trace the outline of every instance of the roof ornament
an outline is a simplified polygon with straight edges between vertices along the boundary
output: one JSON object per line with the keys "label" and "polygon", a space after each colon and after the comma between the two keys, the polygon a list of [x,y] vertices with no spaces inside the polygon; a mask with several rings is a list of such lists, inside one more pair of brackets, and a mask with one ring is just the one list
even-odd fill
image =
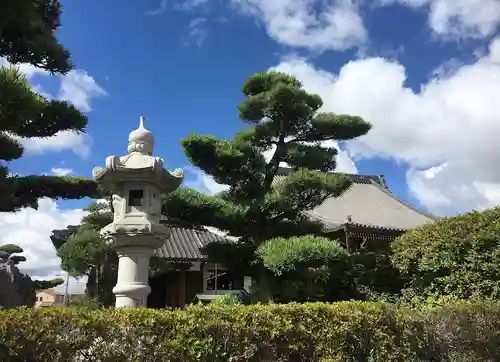
{"label": "roof ornament", "polygon": [[145,128],[144,124],[145,122],[145,117],[141,116],[140,119],[140,123],[138,128],[130,133],[129,138],[128,149],[128,153],[130,154],[135,152],[148,155],[152,155],[154,148],[154,137],[151,131]]}
{"label": "roof ornament", "polygon": [[351,215],[348,215],[347,217],[347,221],[345,222],[349,223],[352,223],[352,219]]}

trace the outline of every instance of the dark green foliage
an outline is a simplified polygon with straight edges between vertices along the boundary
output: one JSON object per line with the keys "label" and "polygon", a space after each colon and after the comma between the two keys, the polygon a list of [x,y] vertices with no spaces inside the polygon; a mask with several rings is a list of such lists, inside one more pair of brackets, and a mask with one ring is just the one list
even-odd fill
{"label": "dark green foliage", "polygon": [[104,306],[111,306],[114,301],[114,296],[112,292],[112,287],[116,284],[118,257],[112,247],[107,244],[99,232],[101,228],[112,222],[112,217],[111,203],[109,202],[97,202],[92,204],[87,207],[88,215],[83,218],[81,224],[77,226],[70,226],[65,230],[54,230],[51,238],[54,245],[61,260],[61,268],[66,271],[71,275],[75,277],[87,276],[86,292],[88,297],[96,299]]}
{"label": "dark green foliage", "polygon": [[[309,235],[301,237],[281,238],[271,239],[261,244],[257,251],[262,263],[273,275],[271,282],[274,299],[279,302],[300,301],[324,301],[341,299],[343,289],[338,280],[347,280],[345,270],[348,264],[349,253],[338,242],[324,237],[317,237]],[[335,284],[333,293],[329,292],[328,288],[330,284]]]}
{"label": "dark green foliage", "polygon": [[38,280],[34,281],[35,286],[35,290],[40,290],[51,289],[63,284],[65,283],[64,279],[60,278],[56,278],[51,280],[45,281],[40,281]]}
{"label": "dark green foliage", "polygon": [[176,220],[180,220],[197,225],[208,225],[224,229],[227,224],[244,226],[245,208],[239,205],[216,196],[209,196],[192,189],[186,188],[180,188],[174,192],[163,195],[163,213],[172,219]]}
{"label": "dark green foliage", "polygon": [[271,239],[262,244],[258,249],[257,253],[262,260],[264,266],[274,274],[279,276],[285,273],[299,273],[304,269],[319,268],[325,265],[330,265],[341,260],[345,260],[348,254],[346,250],[337,242],[324,237],[317,237],[308,235],[302,237],[280,238]]}
{"label": "dark green foliage", "polygon": [[24,252],[24,250],[20,247],[18,245],[12,244],[3,244],[5,245],[0,245],[0,250],[9,254],[20,253]]}
{"label": "dark green foliage", "polygon": [[487,298],[496,299],[500,298],[500,207],[480,212],[476,211],[465,214],[443,219],[428,225],[409,231],[391,244],[393,252],[392,261],[394,265],[408,281],[406,293],[409,298],[418,296],[423,297],[454,296],[458,298]]}
{"label": "dark green foliage", "polygon": [[[229,266],[236,259],[250,271],[258,269],[259,259],[249,254],[267,240],[274,238],[284,238],[312,234],[321,234],[322,226],[308,219],[303,212],[312,209],[322,203],[327,197],[338,196],[350,186],[350,181],[342,175],[331,173],[335,168],[336,149],[323,146],[320,142],[328,140],[340,141],[352,139],[366,134],[372,126],[359,117],[318,112],[323,102],[318,95],[306,92],[299,81],[290,75],[274,72],[256,73],[248,79],[242,88],[245,98],[238,108],[240,118],[250,126],[228,140],[193,134],[182,141],[185,152],[190,161],[219,183],[229,185],[229,190],[215,196],[204,196],[188,190],[165,197],[167,215],[226,230],[231,235],[240,237],[240,242],[249,246],[238,249],[228,245],[212,246],[205,250],[210,259],[221,261]],[[274,182],[281,162],[286,162],[292,167],[287,179],[278,183]],[[264,158],[263,153],[274,148],[275,152],[269,161]],[[295,251],[300,254],[300,243],[296,243]],[[265,278],[266,273],[260,273],[259,279]]]}
{"label": "dark green foliage", "polygon": [[56,309],[19,309],[0,312],[0,361],[23,361],[29,356],[35,356],[38,362],[64,362],[79,359],[89,361],[155,362],[160,361],[183,362],[200,361],[211,362],[301,362],[351,361],[392,362],[421,361],[452,362],[486,362],[500,360],[500,306],[498,302],[484,303],[450,303],[439,306],[432,305],[415,308],[398,307],[382,303],[343,302],[330,304],[314,303],[304,304],[240,306],[236,303],[216,303],[206,306],[197,306],[182,310],[165,310],[135,309],[127,310],[76,308]]}
{"label": "dark green foliage", "polygon": [[93,298],[86,295],[71,295],[70,298],[69,303],[69,307],[96,309],[101,308],[102,306],[100,302],[97,298]]}
{"label": "dark green foliage", "polygon": [[26,257],[17,255],[13,255],[15,256],[10,256],[9,258],[14,264],[15,265],[19,264],[19,263],[27,260]]}
{"label": "dark green foliage", "polygon": [[69,225],[66,229],[54,230],[53,229],[52,234],[50,237],[53,244],[56,250],[58,250],[63,244],[67,242],[68,238],[78,230],[78,226],[73,225]]}
{"label": "dark green foliage", "polygon": [[6,0],[2,4],[0,14],[0,55],[5,58],[11,63],[28,63],[51,72],[66,73],[72,69],[69,52],[58,42],[55,36],[55,31],[60,27],[61,3],[56,0]]}
{"label": "dark green foliage", "polygon": [[[86,197],[92,197],[96,198],[100,196],[101,192],[95,180],[82,177],[58,176],[41,176],[32,175],[28,176],[15,176],[9,177],[9,181],[15,193],[13,194],[16,205],[22,205],[26,206],[37,207],[37,200],[42,197],[46,197],[54,199],[80,199]],[[9,205],[3,210],[8,212]]]}
{"label": "dark green foliage", "polygon": [[[0,67],[0,212],[14,211],[26,206],[37,207],[37,198],[44,197],[70,199],[86,197],[98,197],[99,193],[95,181],[81,178],[38,176],[10,176],[6,163],[20,158],[23,154],[22,138],[41,137],[50,137],[61,131],[83,132],[87,124],[87,117],[71,105],[63,101],[46,99],[32,89],[26,77],[16,67]],[[25,62],[53,73],[67,73],[72,67],[68,53],[58,42],[55,36],[55,32],[59,26],[60,4],[57,0],[8,0],[0,6],[0,57],[4,57],[13,64]]]}
{"label": "dark green foliage", "polygon": [[61,258],[61,265],[62,269],[68,271],[71,275],[76,277],[84,275],[90,272],[91,269],[94,265],[103,264],[106,253],[111,249],[105,244],[97,231],[93,230],[86,230],[83,228],[76,233],[68,238],[68,241],[61,246],[57,251],[58,256]]}
{"label": "dark green foliage", "polygon": [[[17,245],[13,244],[4,244],[0,246],[0,259],[4,259],[16,268],[18,264],[27,260],[26,256],[18,255],[11,255],[14,254],[19,254],[25,252],[22,248]],[[64,283],[64,279],[59,278],[47,281],[45,280],[38,280],[30,281],[32,290],[36,290],[47,289],[53,288]],[[16,280],[11,282],[16,283]],[[7,286],[2,286],[5,288]]]}
{"label": "dark green foliage", "polygon": [[[367,250],[361,250],[350,253],[349,258],[349,265],[345,273],[346,287],[351,298],[359,300],[383,300],[394,301],[399,299],[401,291],[404,286],[405,280],[400,274],[398,270],[393,266],[390,259],[390,255],[386,253],[374,252]],[[332,284],[333,294],[337,289]]]}

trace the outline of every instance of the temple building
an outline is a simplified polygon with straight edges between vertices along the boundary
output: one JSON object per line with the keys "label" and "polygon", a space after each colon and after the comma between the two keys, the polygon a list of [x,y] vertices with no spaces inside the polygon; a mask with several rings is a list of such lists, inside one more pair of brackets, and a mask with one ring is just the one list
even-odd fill
{"label": "temple building", "polygon": [[[384,250],[388,248],[391,240],[409,230],[437,220],[435,216],[420,210],[399,198],[388,189],[383,176],[346,174],[352,181],[351,187],[339,197],[328,198],[321,205],[305,213],[312,219],[319,221],[323,224],[325,236],[338,240],[350,250],[369,248],[373,250]],[[251,286],[250,278],[234,276],[222,266],[213,264],[200,252],[201,248],[212,242],[234,242],[234,238],[228,239],[224,233],[212,228],[192,228],[188,226],[170,225],[172,232],[168,241],[155,254],[170,261],[176,267],[169,273],[151,281],[152,292],[148,300],[148,305],[154,307],[165,304],[172,307],[181,307],[196,300],[211,300],[222,294],[236,293]],[[281,168],[273,183],[281,182],[291,169]],[[169,224],[165,217],[163,222]]]}
{"label": "temple building", "polygon": [[[399,198],[388,189],[384,177],[380,175],[369,175],[345,174],[352,182],[351,187],[339,197],[331,197],[324,201],[321,205],[305,213],[312,219],[322,223],[324,227],[324,234],[334,239],[338,239],[350,250],[365,247],[372,249],[386,249],[389,245],[390,241],[410,229],[418,227],[438,219],[437,217],[420,210]],[[274,182],[279,182],[285,178],[290,169],[281,168]]]}

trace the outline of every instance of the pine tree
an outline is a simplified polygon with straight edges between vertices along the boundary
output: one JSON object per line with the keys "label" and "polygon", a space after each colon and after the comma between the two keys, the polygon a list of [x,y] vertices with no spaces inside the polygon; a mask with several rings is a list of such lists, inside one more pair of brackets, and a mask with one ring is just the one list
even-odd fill
{"label": "pine tree", "polygon": [[[327,197],[341,195],[350,185],[349,179],[340,174],[331,172],[336,168],[335,157],[338,151],[334,148],[323,146],[325,141],[346,141],[365,135],[372,126],[361,117],[319,112],[323,104],[320,96],[306,92],[300,82],[292,76],[276,72],[254,74],[244,83],[243,92],[245,98],[238,108],[240,119],[251,126],[244,129],[232,139],[227,140],[209,136],[194,134],[181,141],[189,161],[218,182],[229,186],[229,190],[214,196],[203,195],[187,188],[165,196],[165,211],[168,216],[222,229],[239,238],[239,242],[234,244],[210,244],[205,250],[211,259],[247,273],[251,272],[257,276],[264,301],[269,298],[269,270],[262,265],[266,250],[274,252],[271,260],[279,264],[278,256],[306,265],[316,261],[307,259],[313,247],[325,244],[311,237],[302,238],[302,242],[294,242],[294,250],[288,250],[283,238],[297,237],[310,234],[321,235],[322,227],[319,223],[308,218],[304,211],[312,209],[323,202]],[[289,175],[277,183],[277,177],[281,162],[287,163],[291,168]],[[269,161],[264,157],[264,153],[275,149]],[[290,252],[296,253],[294,258],[288,257]],[[333,250],[331,255],[339,255]],[[270,243],[278,244],[270,247]]]}
{"label": "pine tree", "polygon": [[[82,178],[46,176],[12,176],[6,163],[20,158],[23,154],[22,138],[41,137],[50,137],[61,131],[83,132],[87,124],[87,117],[71,105],[64,101],[46,99],[31,88],[26,77],[14,66],[0,68],[0,211],[13,211],[26,206],[37,207],[37,200],[41,197],[70,199],[98,195],[96,183]],[[53,73],[65,74],[73,68],[68,51],[60,44],[55,36],[55,32],[60,25],[61,4],[56,0],[8,0],[0,6],[0,56],[12,64],[27,63]]]}
{"label": "pine tree", "polygon": [[[272,275],[304,267],[311,285],[323,276],[323,266],[347,257],[335,242],[316,237],[322,234],[323,226],[303,213],[320,204],[328,197],[341,195],[350,185],[349,179],[335,172],[337,149],[323,146],[324,141],[345,141],[364,135],[372,126],[360,117],[319,112],[323,102],[319,96],[305,91],[298,80],[288,75],[275,72],[269,72],[252,75],[242,88],[245,98],[239,107],[239,117],[250,125],[230,140],[193,134],[181,142],[190,161],[219,183],[229,185],[229,190],[214,196],[206,195],[190,188],[182,188],[163,196],[163,213],[169,218],[191,223],[196,226],[213,226],[239,238],[239,243],[211,244],[203,250],[212,261],[224,264],[237,273],[255,276],[259,282],[262,300],[269,300],[269,280]],[[63,260],[63,269],[68,270],[78,265],[81,271],[93,262],[94,255],[102,243],[84,236],[90,223],[94,239],[104,224],[84,221],[78,228],[54,234],[53,242]],[[286,162],[291,168],[286,178],[276,183],[281,162]],[[266,160],[264,152],[274,150],[271,160]],[[82,264],[78,255],[88,259]],[[311,275],[310,270],[318,270],[317,274]]]}
{"label": "pine tree", "polygon": [[[8,262],[16,266],[23,262],[27,260],[25,256],[14,254],[20,254],[24,252],[22,248],[17,245],[13,244],[4,244],[0,246],[0,259],[4,262]],[[33,280],[33,290],[37,290],[48,289],[53,288],[64,283],[64,280],[60,278],[56,278],[51,280]]]}

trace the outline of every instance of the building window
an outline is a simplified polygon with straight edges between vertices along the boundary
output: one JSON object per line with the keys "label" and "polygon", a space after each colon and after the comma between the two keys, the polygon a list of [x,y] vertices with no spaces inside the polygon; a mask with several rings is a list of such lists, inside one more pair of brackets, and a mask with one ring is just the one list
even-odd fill
{"label": "building window", "polygon": [[135,207],[139,206],[143,206],[143,202],[144,194],[143,190],[129,190],[128,206],[135,206]]}
{"label": "building window", "polygon": [[234,276],[230,272],[215,265],[214,267],[207,269],[206,274],[206,291],[221,291],[234,290]]}
{"label": "building window", "polygon": [[40,303],[41,302],[43,301],[43,297],[40,296],[39,299]]}

